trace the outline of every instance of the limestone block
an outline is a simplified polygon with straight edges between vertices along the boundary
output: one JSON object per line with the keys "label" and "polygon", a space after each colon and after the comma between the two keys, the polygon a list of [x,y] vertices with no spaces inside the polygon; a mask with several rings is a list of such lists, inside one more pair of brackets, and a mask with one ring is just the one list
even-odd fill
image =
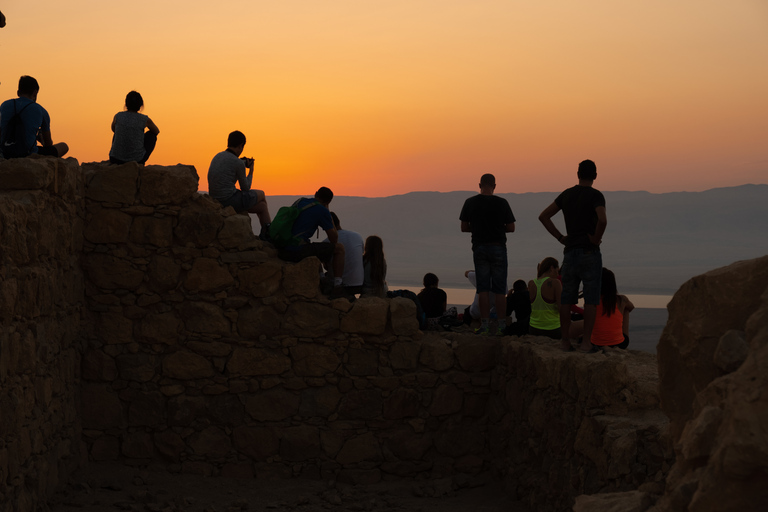
{"label": "limestone block", "polygon": [[182,323],[174,312],[166,312],[157,314],[151,313],[141,319],[139,331],[141,336],[141,340],[149,343],[176,344],[179,338],[179,332],[182,326]]}
{"label": "limestone block", "polygon": [[199,333],[220,335],[224,336],[229,335],[231,329],[230,322],[226,317],[222,309],[217,305],[204,302],[184,302],[179,310],[182,319],[187,330]]}
{"label": "limestone block", "polygon": [[301,399],[298,412],[299,415],[306,418],[318,417],[327,418],[335,412],[342,396],[336,387],[327,386],[320,388],[312,388],[302,391],[300,399]]}
{"label": "limestone block", "polygon": [[386,443],[387,448],[399,459],[404,460],[421,460],[427,452],[433,445],[432,437],[429,433],[423,434],[417,434],[411,429],[407,427],[396,430],[387,440]]}
{"label": "limestone block", "polygon": [[410,336],[416,334],[419,330],[419,324],[416,316],[417,310],[415,303],[411,300],[403,297],[396,297],[390,300],[390,312],[392,329],[395,335],[402,336]]}
{"label": "limestone block", "polygon": [[130,242],[137,244],[150,244],[159,247],[170,247],[173,242],[173,233],[172,228],[174,220],[170,217],[139,216],[134,218],[129,232]]}
{"label": "limestone block", "polygon": [[615,493],[605,493],[590,495],[581,495],[577,497],[573,508],[573,512],[646,512],[653,504],[653,499],[648,493],[635,490],[631,491]]}
{"label": "limestone block", "polygon": [[237,326],[238,332],[243,338],[258,339],[262,334],[272,338],[280,333],[282,324],[282,316],[278,314],[276,310],[270,306],[252,307],[242,308],[238,313]]}
{"label": "limestone block", "polygon": [[92,350],[87,351],[83,356],[82,365],[82,376],[84,380],[101,381],[112,382],[117,376],[117,367],[114,359],[100,350]]}
{"label": "limestone block", "polygon": [[721,336],[714,354],[714,364],[725,373],[729,373],[738,369],[747,357],[749,349],[749,346],[745,338],[745,333],[737,330],[730,330]]}
{"label": "limestone block", "polygon": [[362,390],[354,390],[349,392],[344,395],[339,406],[339,417],[342,419],[371,419],[381,416],[383,401],[380,390],[376,389],[366,389]]}
{"label": "limestone block", "polygon": [[438,431],[434,433],[433,441],[434,445],[438,452],[446,456],[455,458],[472,453],[481,453],[484,445],[483,436],[479,426],[471,424],[461,424],[450,422],[444,422]]}
{"label": "limestone block", "polygon": [[245,409],[252,418],[258,421],[280,421],[295,415],[298,411],[300,399],[297,394],[278,388],[268,390],[260,391],[255,394],[246,396],[244,400],[245,404]]}
{"label": "limestone block", "polygon": [[225,431],[215,426],[211,426],[199,432],[197,432],[189,436],[188,443],[192,450],[197,455],[202,455],[212,457],[225,457],[229,452],[231,448],[231,441]]}
{"label": "limestone block", "polygon": [[207,258],[199,258],[194,261],[192,268],[188,273],[184,283],[185,288],[192,293],[200,291],[214,293],[222,290],[234,284],[234,279],[225,266],[220,265],[215,259]]}
{"label": "limestone block", "polygon": [[90,213],[89,218],[83,233],[85,239],[92,243],[99,244],[109,244],[113,243],[118,244],[127,242],[132,221],[131,216],[124,213],[119,210],[110,208],[94,208]]}
{"label": "limestone block", "polygon": [[160,393],[137,393],[130,402],[128,409],[128,422],[129,426],[142,426],[165,425],[165,397]]}
{"label": "limestone block", "polygon": [[382,454],[379,442],[375,435],[371,431],[367,433],[350,438],[343,446],[336,457],[336,461],[343,465],[355,464],[361,462],[376,462],[382,460]]}
{"label": "limestone block", "polygon": [[189,341],[186,346],[189,349],[201,355],[208,357],[227,357],[232,351],[232,346],[227,343],[209,341],[209,342]]}
{"label": "limestone block", "polygon": [[184,245],[190,243],[202,248],[206,247],[216,240],[219,229],[223,226],[224,220],[218,209],[215,210],[194,206],[183,208],[179,215],[178,223],[174,229],[174,234],[179,244]]}
{"label": "limestone block", "polygon": [[442,384],[434,391],[432,402],[429,408],[429,413],[433,416],[440,416],[457,413],[462,410],[463,402],[463,393],[458,387],[453,384]]}
{"label": "limestone block", "polygon": [[211,377],[216,374],[209,360],[195,353],[184,350],[180,350],[164,358],[162,363],[163,375],[168,378],[187,380]]}
{"label": "limestone block", "polygon": [[284,291],[287,296],[302,296],[308,298],[315,298],[319,292],[319,285],[320,281],[319,276],[320,263],[318,259],[314,257],[310,257],[302,260],[294,264],[286,264],[283,270],[283,279],[282,286]]}
{"label": "limestone block", "polygon": [[37,190],[46,188],[53,179],[54,164],[52,159],[44,158],[17,158],[19,159],[0,160],[0,190]]}
{"label": "limestone block", "polygon": [[281,435],[279,452],[281,457],[286,460],[295,462],[307,460],[316,457],[320,455],[320,441],[318,428],[306,425],[304,426],[288,427],[282,430]]}
{"label": "limestone block", "polygon": [[341,320],[341,331],[349,333],[379,335],[384,333],[386,327],[389,310],[389,305],[387,300],[375,297],[362,297],[354,302],[352,308]]}
{"label": "limestone block", "polygon": [[255,297],[267,297],[275,294],[280,287],[282,276],[282,266],[279,262],[273,261],[270,261],[253,266],[253,267],[239,272],[238,277],[240,284],[240,290]]}
{"label": "limestone block", "polygon": [[352,375],[359,376],[377,376],[379,373],[379,352],[376,350],[372,350],[360,348],[349,348],[347,351],[349,360],[345,365],[346,370]]}
{"label": "limestone block", "polygon": [[488,339],[472,339],[462,338],[460,342],[458,342],[454,350],[458,364],[463,370],[473,372],[480,372],[490,370],[494,368],[500,359],[500,344]]}
{"label": "limestone block", "polygon": [[422,341],[419,359],[420,363],[433,370],[440,371],[444,371],[452,368],[454,363],[453,356],[453,350],[446,341],[438,337],[428,337]]}
{"label": "limestone block", "polygon": [[291,360],[279,350],[255,348],[236,348],[233,352],[232,356],[226,366],[228,372],[232,375],[252,376],[267,375],[279,375],[291,369]]}
{"label": "limestone block", "polygon": [[151,459],[154,454],[154,445],[151,436],[148,432],[135,432],[131,433],[125,433],[122,438],[121,451],[124,456],[128,458],[145,459]]}
{"label": "limestone block", "polygon": [[114,436],[101,436],[93,442],[90,452],[91,460],[99,462],[102,461],[118,460],[120,453],[120,443],[118,438]]}
{"label": "limestone block", "polygon": [[82,166],[85,177],[85,189],[87,198],[95,201],[125,204],[133,204],[136,196],[139,170],[139,166],[135,161],[120,165],[114,165],[95,163],[84,163]]}
{"label": "limestone block", "polygon": [[206,400],[207,404],[206,410],[208,416],[212,422],[216,424],[229,426],[241,424],[245,421],[245,412],[243,403],[238,395],[226,393],[226,386],[222,386],[225,388],[224,394],[212,395]]}
{"label": "limestone block", "polygon": [[118,427],[122,425],[122,407],[119,399],[116,393],[107,386],[102,384],[98,384],[84,383],[81,388],[82,420],[83,428],[89,428],[101,430]]}
{"label": "limestone block", "polygon": [[223,225],[218,234],[218,242],[226,248],[234,248],[246,244],[255,240],[256,238],[252,230],[251,219],[249,215],[234,215],[224,219]]}
{"label": "limestone block", "polygon": [[696,393],[720,375],[720,369],[714,364],[714,355],[721,336],[730,330],[744,331],[747,320],[758,308],[761,296],[768,286],[768,255],[754,260],[741,261],[690,279],[675,294],[668,306],[669,319],[657,347],[659,366],[661,409],[671,418],[671,433],[674,441],[678,439],[686,421],[690,418]]}
{"label": "limestone block", "polygon": [[181,266],[175,262],[172,258],[164,256],[156,256],[150,260],[148,271],[149,283],[153,290],[160,291],[166,291],[175,289],[180,282]]}
{"label": "limestone block", "polygon": [[354,486],[359,485],[364,486],[369,485],[373,485],[381,481],[382,476],[380,469],[357,469],[345,468],[340,471],[337,477],[339,482]]}
{"label": "limestone block", "polygon": [[188,427],[193,421],[207,416],[207,409],[205,399],[199,396],[193,396],[179,395],[168,400],[168,422],[170,426]]}
{"label": "limestone block", "polygon": [[133,267],[132,263],[126,260],[105,254],[99,253],[91,253],[84,256],[83,260],[85,273],[87,277],[91,280],[96,287],[104,289],[121,289],[136,290],[142,282],[144,278],[144,272]]}
{"label": "limestone block", "polygon": [[302,344],[290,348],[291,357],[293,360],[293,369],[295,374],[299,376],[312,377],[321,377],[334,372],[339,368],[340,362],[339,356],[329,347],[312,344]]}
{"label": "limestone block", "polygon": [[233,432],[234,445],[237,450],[254,460],[263,460],[277,454],[279,450],[280,442],[273,429],[261,427],[253,427],[242,425],[235,428]]}
{"label": "limestone block", "polygon": [[294,336],[307,337],[317,337],[331,334],[339,329],[339,312],[330,307],[318,303],[294,302],[288,308],[285,314],[284,321],[284,329],[286,333]]}
{"label": "limestone block", "polygon": [[153,379],[157,373],[158,365],[157,357],[151,354],[139,353],[134,354],[123,354],[116,357],[115,360],[121,379],[142,382],[147,382]]}
{"label": "limestone block", "polygon": [[383,415],[385,419],[399,419],[407,417],[413,417],[417,416],[419,411],[421,402],[419,393],[415,389],[399,388],[391,393],[384,402],[383,407]]}
{"label": "limestone block", "polygon": [[417,368],[418,364],[421,347],[421,342],[395,342],[392,346],[390,353],[390,363],[393,369],[398,370],[409,370]]}
{"label": "limestone block", "polygon": [[165,166],[153,165],[140,168],[140,183],[139,198],[144,205],[171,205],[180,204],[195,194],[198,186],[198,176],[194,167],[179,164],[174,166]]}
{"label": "limestone block", "polygon": [[158,454],[170,461],[178,461],[180,456],[186,447],[184,442],[180,435],[170,429],[167,429],[160,432],[155,432],[153,435],[154,444]]}
{"label": "limestone block", "polygon": [[5,343],[6,345],[3,355],[8,359],[3,361],[5,372],[12,375],[19,375],[33,372],[38,364],[36,339],[31,331],[27,330],[22,333],[18,332],[10,333]]}

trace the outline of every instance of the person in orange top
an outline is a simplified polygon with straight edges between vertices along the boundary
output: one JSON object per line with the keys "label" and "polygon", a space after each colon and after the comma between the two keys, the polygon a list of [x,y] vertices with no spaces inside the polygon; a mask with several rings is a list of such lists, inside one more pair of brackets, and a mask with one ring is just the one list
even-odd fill
{"label": "person in orange top", "polygon": [[634,309],[634,305],[626,296],[617,294],[617,288],[615,274],[603,266],[601,281],[601,295],[600,302],[597,306],[595,323],[592,333],[592,344],[598,346],[626,349],[629,344],[628,326],[629,322],[629,313]]}

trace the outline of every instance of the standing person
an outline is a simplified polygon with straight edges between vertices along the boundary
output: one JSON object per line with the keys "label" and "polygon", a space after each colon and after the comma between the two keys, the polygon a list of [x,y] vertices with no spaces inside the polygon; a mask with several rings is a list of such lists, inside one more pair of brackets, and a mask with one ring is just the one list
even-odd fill
{"label": "standing person", "polygon": [[[68,145],[62,142],[53,144],[50,126],[50,117],[46,109],[36,102],[40,87],[36,79],[26,75],[20,77],[17,93],[18,98],[5,101],[0,106],[0,142],[4,158],[12,158],[25,157],[34,153],[47,156],[63,157],[68,151]],[[35,144],[39,140],[42,146]],[[15,126],[11,126],[12,119]]]}
{"label": "standing person", "polygon": [[363,295],[374,296],[383,298],[387,296],[388,288],[386,281],[387,266],[383,250],[383,240],[379,237],[374,235],[366,238],[363,257],[364,273],[364,279],[362,293]]}
{"label": "standing person", "polygon": [[[338,243],[344,247],[345,254],[343,275],[341,284],[347,293],[352,294],[361,294],[364,276],[363,265],[363,250],[364,244],[362,236],[359,233],[341,228],[339,217],[334,212],[330,212],[336,230],[338,235]],[[324,242],[330,241],[327,237]]]}
{"label": "standing person", "polygon": [[499,314],[498,326],[494,334],[502,335],[507,323],[503,315],[506,309],[507,269],[506,233],[515,232],[515,218],[508,202],[503,198],[494,195],[496,184],[494,174],[484,174],[479,183],[480,193],[466,200],[460,213],[461,231],[473,233],[471,238],[481,318],[481,326],[474,332],[484,335],[489,334],[490,301],[489,292],[494,292],[496,310]]}
{"label": "standing person", "polygon": [[[241,131],[234,131],[229,134],[227,142],[227,149],[215,155],[210,165],[207,177],[209,186],[209,195],[224,206],[232,206],[237,213],[247,212],[257,214],[261,227],[260,237],[266,237],[271,219],[265,195],[262,190],[251,189],[254,169],[254,160],[250,158],[239,158],[243,151],[246,143],[246,136]],[[239,183],[240,191],[234,186]],[[246,167],[250,170],[246,176]]]}
{"label": "standing person", "polygon": [[144,104],[141,94],[135,91],[130,91],[125,97],[125,106],[126,110],[115,114],[111,126],[113,133],[112,145],[109,155],[109,162],[117,164],[121,164],[132,161],[144,165],[156,146],[159,130],[155,123],[147,116],[138,112],[143,108]]}
{"label": "standing person", "polygon": [[[607,224],[606,206],[603,194],[592,186],[597,174],[595,162],[585,159],[579,165],[577,174],[578,184],[564,191],[540,214],[539,219],[550,234],[565,246],[562,269],[562,291],[560,312],[562,337],[561,348],[565,351],[572,350],[569,334],[570,326],[570,307],[578,302],[579,285],[583,282],[584,302],[584,326],[582,343],[579,350],[586,353],[593,352],[591,337],[596,315],[596,307],[600,299],[602,259],[600,246]],[[551,218],[561,210],[563,211],[567,235],[563,235],[555,225]]]}

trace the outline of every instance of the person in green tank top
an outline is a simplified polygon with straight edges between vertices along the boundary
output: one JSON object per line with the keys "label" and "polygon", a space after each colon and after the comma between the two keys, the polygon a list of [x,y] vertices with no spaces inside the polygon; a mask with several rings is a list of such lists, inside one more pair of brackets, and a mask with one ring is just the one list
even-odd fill
{"label": "person in green tank top", "polygon": [[532,307],[529,328],[529,334],[540,336],[545,336],[555,339],[561,338],[560,309],[561,301],[562,285],[558,278],[559,261],[552,257],[546,257],[537,267],[537,278],[528,282],[528,289]]}

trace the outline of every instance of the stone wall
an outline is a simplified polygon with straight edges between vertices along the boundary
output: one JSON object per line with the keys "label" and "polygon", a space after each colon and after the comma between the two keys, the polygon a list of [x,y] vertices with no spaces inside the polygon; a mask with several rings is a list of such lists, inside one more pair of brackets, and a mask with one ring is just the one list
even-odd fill
{"label": "stone wall", "polygon": [[84,303],[83,276],[80,267],[83,228],[82,175],[76,161],[41,158],[29,158],[12,162],[0,160],[0,317],[2,324],[0,337],[0,511],[25,512],[38,509],[72,470],[79,466],[81,430],[78,414],[81,334],[81,318]]}

